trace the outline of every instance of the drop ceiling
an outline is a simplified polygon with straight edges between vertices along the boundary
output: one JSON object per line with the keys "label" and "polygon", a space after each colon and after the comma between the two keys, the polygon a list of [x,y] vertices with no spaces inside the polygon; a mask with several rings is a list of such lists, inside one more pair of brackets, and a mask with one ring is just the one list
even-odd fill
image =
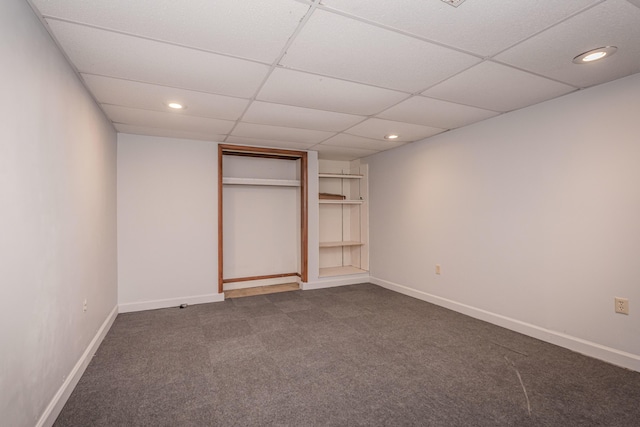
{"label": "drop ceiling", "polygon": [[[320,158],[347,160],[363,157],[585,88],[640,72],[640,0],[529,0],[525,1],[467,0],[454,7],[440,0],[271,0],[189,0],[30,0],[34,9],[118,132],[319,151]],[[574,56],[599,46],[618,46],[617,54],[597,63],[573,64]],[[181,102],[186,108],[177,112],[167,107],[168,102]],[[400,136],[392,142],[383,138],[392,132]]]}

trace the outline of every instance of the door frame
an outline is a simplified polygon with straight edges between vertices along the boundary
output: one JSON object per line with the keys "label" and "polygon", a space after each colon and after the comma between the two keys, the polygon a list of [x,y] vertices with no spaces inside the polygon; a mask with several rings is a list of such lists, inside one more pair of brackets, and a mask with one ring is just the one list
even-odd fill
{"label": "door frame", "polygon": [[[223,293],[223,284],[228,283],[284,277],[296,275],[305,283],[308,279],[308,160],[306,151],[289,150],[272,148],[229,145],[219,143],[218,148],[218,293]],[[300,252],[301,260],[299,272],[225,279],[223,272],[223,155],[228,155],[287,160],[300,160],[300,225],[301,229],[300,244]]]}

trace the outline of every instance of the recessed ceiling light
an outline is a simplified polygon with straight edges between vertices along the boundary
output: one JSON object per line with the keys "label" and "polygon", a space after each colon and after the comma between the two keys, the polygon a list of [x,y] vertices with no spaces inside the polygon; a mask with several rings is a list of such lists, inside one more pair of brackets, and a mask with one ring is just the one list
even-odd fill
{"label": "recessed ceiling light", "polygon": [[384,136],[384,139],[389,140],[394,140],[399,138],[399,135],[395,134],[389,134]]}
{"label": "recessed ceiling light", "polygon": [[173,109],[182,109],[185,107],[182,104],[174,102],[171,102],[167,104],[168,106],[169,107]]}
{"label": "recessed ceiling light", "polygon": [[579,64],[583,64],[588,63],[613,55],[617,51],[617,47],[613,46],[607,46],[590,50],[581,54],[577,56],[573,59],[573,63]]}

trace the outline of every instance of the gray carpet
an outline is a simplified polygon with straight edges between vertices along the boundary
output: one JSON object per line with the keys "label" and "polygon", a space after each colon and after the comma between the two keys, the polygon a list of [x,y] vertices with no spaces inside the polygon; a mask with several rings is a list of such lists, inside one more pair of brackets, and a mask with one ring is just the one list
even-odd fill
{"label": "gray carpet", "polygon": [[504,426],[640,426],[640,373],[619,368],[368,283],[313,291],[299,291],[234,299],[225,302],[126,314],[120,314],[61,413],[54,426]]}

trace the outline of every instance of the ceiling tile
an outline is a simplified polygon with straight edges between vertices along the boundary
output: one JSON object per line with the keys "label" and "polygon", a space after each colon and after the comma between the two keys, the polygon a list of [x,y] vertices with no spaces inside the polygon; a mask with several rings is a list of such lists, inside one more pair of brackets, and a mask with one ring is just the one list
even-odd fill
{"label": "ceiling tile", "polygon": [[370,156],[380,151],[368,150],[354,148],[350,148],[328,145],[320,144],[315,146],[310,150],[319,152],[318,156],[319,159],[330,160],[337,160],[348,161]]}
{"label": "ceiling tile", "polygon": [[473,123],[500,114],[496,112],[421,96],[414,96],[385,111],[376,117],[412,123],[444,129],[452,129]]}
{"label": "ceiling tile", "polygon": [[280,141],[264,139],[253,138],[233,136],[228,136],[225,142],[228,143],[244,145],[255,146],[262,146],[274,148],[292,149],[305,150],[313,146],[317,143],[300,143],[288,141]]}
{"label": "ceiling tile", "polygon": [[172,0],[120,0],[98,1],[74,0],[34,0],[34,3],[45,16],[50,16],[138,35],[146,37],[231,55],[254,59],[271,63],[278,57],[285,44],[309,8],[307,5],[293,1],[266,2],[262,0],[189,0],[188,5],[183,2]]}
{"label": "ceiling tile", "polygon": [[267,124],[290,127],[319,130],[332,131],[341,131],[365,119],[366,117],[306,108],[255,101],[251,105],[243,117],[243,122],[247,122],[261,124]]}
{"label": "ceiling tile", "polygon": [[[94,75],[84,74],[82,76],[91,91],[100,103],[117,105],[148,110],[152,110],[205,117],[232,120],[238,119],[248,105],[249,101],[244,99],[236,98],[162,86]],[[178,102],[185,106],[185,110],[175,111],[170,110],[167,106],[168,102]]]}
{"label": "ceiling tile", "polygon": [[419,125],[401,122],[372,118],[349,129],[347,133],[368,138],[376,139],[381,141],[385,141],[384,136],[388,134],[395,134],[399,135],[398,142],[406,142],[420,140],[435,135],[444,131],[446,129],[442,129]]}
{"label": "ceiling tile", "polygon": [[101,105],[107,115],[113,122],[131,125],[146,127],[166,129],[171,129],[208,134],[226,134],[232,129],[234,122],[232,121],[214,119],[191,116],[169,112],[161,112],[124,107],[112,105]]}
{"label": "ceiling tile", "polygon": [[125,124],[117,123],[114,126],[118,132],[123,133],[173,138],[201,140],[216,142],[220,142],[224,140],[225,135],[215,135],[204,133],[185,131],[170,129],[162,129],[149,127],[129,125]]}
{"label": "ceiling tile", "polygon": [[232,136],[246,137],[259,139],[280,140],[302,143],[318,143],[332,136],[333,132],[328,132],[316,130],[299,129],[295,128],[246,123],[239,123],[232,132]]}
{"label": "ceiling tile", "polygon": [[104,75],[139,81],[240,97],[252,97],[267,74],[268,67],[264,65],[191,49],[69,23],[48,19],[49,26],[71,60],[80,72]]}
{"label": "ceiling tile", "polygon": [[431,88],[423,93],[424,95],[457,103],[503,112],[527,106],[571,92],[575,88],[506,66],[487,61],[453,77]]}
{"label": "ceiling tile", "polygon": [[360,137],[343,133],[341,133],[323,142],[322,145],[340,146],[342,147],[364,149],[382,151],[398,147],[407,143],[405,142],[384,141]]}
{"label": "ceiling tile", "polygon": [[322,4],[332,9],[346,12],[353,15],[438,42],[484,56],[490,56],[543,29],[600,0],[579,0],[565,1],[549,0],[527,1],[483,0],[468,1],[456,9],[438,0],[394,0],[391,8],[388,2],[365,0],[323,0]]}
{"label": "ceiling tile", "polygon": [[360,115],[372,115],[377,113],[407,97],[405,93],[349,82],[342,80],[295,71],[277,68],[270,76],[258,95],[257,99],[317,109]]}
{"label": "ceiling tile", "polygon": [[[586,87],[640,72],[640,9],[623,0],[609,0],[504,52],[496,57],[497,60],[581,87]],[[604,60],[588,64],[573,64],[572,59],[583,52],[603,46],[617,46],[618,50],[616,54]]]}
{"label": "ceiling tile", "polygon": [[479,62],[478,58],[358,21],[323,11],[316,11],[289,48],[281,62],[284,66],[389,88],[411,92],[419,91],[438,82],[451,75]]}

